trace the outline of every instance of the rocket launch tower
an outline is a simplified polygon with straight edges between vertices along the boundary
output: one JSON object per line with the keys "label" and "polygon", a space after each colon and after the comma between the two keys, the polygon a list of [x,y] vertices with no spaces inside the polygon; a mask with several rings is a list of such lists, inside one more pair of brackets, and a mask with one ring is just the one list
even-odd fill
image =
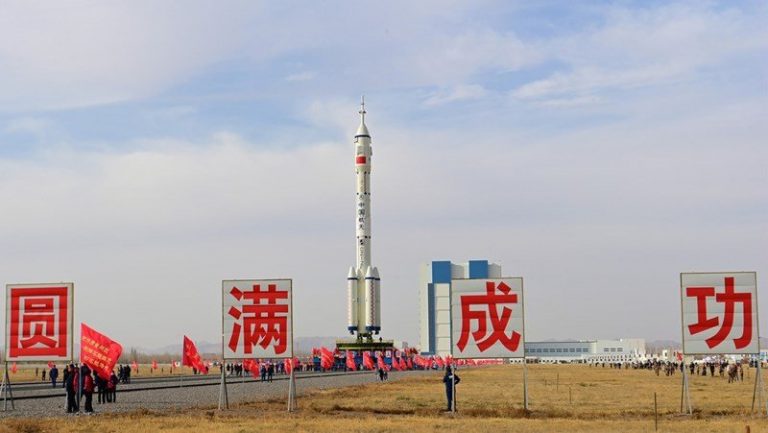
{"label": "rocket launch tower", "polygon": [[380,332],[380,279],[378,269],[372,265],[371,256],[371,190],[370,177],[372,169],[372,156],[371,137],[365,122],[365,106],[364,98],[361,102],[360,117],[360,124],[354,137],[355,147],[356,199],[355,214],[356,236],[356,266],[350,268],[347,279],[348,299],[348,323],[347,328],[350,333],[357,336],[358,341],[365,339],[369,341]]}

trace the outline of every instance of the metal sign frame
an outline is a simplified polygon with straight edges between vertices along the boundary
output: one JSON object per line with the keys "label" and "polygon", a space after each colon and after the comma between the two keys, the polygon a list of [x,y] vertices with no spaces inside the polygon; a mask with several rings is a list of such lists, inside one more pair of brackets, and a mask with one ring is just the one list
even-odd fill
{"label": "metal sign frame", "polygon": [[225,296],[229,295],[225,288],[227,283],[238,283],[263,284],[287,282],[289,289],[288,294],[289,316],[289,334],[288,349],[290,353],[285,356],[252,356],[253,359],[257,358],[261,359],[274,360],[290,359],[291,365],[291,370],[289,378],[287,411],[292,412],[297,408],[296,397],[295,366],[293,366],[294,352],[294,339],[293,335],[294,331],[293,310],[293,280],[290,278],[274,278],[272,279],[236,279],[222,280],[221,292],[222,296],[222,332],[221,336],[222,350],[222,357],[221,376],[219,400],[219,410],[228,409],[229,407],[225,365],[228,360],[239,360],[250,359],[246,357],[227,357],[225,349],[226,345],[225,338],[225,317],[224,304]]}
{"label": "metal sign frame", "polygon": [[[74,306],[75,294],[73,282],[57,282],[55,283],[20,283],[6,284],[6,319],[5,323],[6,327],[5,334],[5,362],[39,362],[43,361],[70,362],[74,359]],[[67,354],[63,356],[11,356],[10,346],[11,342],[11,291],[15,289],[45,289],[47,288],[66,288],[67,292],[67,310],[68,338],[66,345]]]}
{"label": "metal sign frame", "polygon": [[[453,314],[454,302],[453,304],[454,288],[454,282],[459,281],[482,281],[487,282],[492,281],[496,283],[507,280],[519,280],[520,288],[520,299],[518,303],[521,309],[521,322],[522,326],[521,333],[522,356],[506,357],[489,356],[489,358],[499,358],[508,361],[511,359],[522,359],[523,371],[523,406],[525,411],[529,411],[528,384],[527,359],[525,349],[526,336],[525,329],[525,314],[524,277],[501,277],[499,278],[452,278],[450,283],[449,296],[450,332],[450,343],[451,357],[454,359],[482,359],[482,357],[472,356],[455,356],[454,351]],[[456,364],[452,373],[452,400],[451,411],[456,413],[456,404],[457,398],[455,386]]]}

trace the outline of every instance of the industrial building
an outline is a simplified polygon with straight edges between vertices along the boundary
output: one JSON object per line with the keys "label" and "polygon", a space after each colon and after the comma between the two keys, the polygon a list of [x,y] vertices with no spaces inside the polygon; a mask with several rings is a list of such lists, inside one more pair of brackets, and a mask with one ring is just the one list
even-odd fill
{"label": "industrial building", "polygon": [[450,320],[450,288],[452,279],[473,278],[502,278],[501,265],[490,263],[486,260],[471,260],[465,263],[453,263],[449,261],[433,261],[422,266],[420,282],[420,307],[420,346],[422,355],[437,355],[444,356],[450,354],[451,349]]}

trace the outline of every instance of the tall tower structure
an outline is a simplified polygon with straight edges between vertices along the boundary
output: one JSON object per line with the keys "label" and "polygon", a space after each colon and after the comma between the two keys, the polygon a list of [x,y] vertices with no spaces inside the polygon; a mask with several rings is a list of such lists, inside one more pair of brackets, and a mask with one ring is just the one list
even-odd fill
{"label": "tall tower structure", "polygon": [[371,190],[370,177],[372,169],[372,156],[371,137],[365,122],[365,103],[362,99],[360,111],[360,124],[354,137],[355,149],[356,197],[355,217],[356,231],[356,266],[350,268],[347,279],[348,299],[348,330],[352,335],[357,334],[358,341],[380,333],[380,280],[378,269],[372,265],[371,256]]}

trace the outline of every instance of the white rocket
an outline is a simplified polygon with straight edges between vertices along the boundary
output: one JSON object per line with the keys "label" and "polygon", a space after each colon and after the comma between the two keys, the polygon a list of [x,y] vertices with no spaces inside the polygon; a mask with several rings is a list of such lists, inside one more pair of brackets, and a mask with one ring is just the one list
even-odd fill
{"label": "white rocket", "polygon": [[355,136],[356,203],[356,266],[350,268],[347,279],[348,297],[348,329],[351,334],[366,335],[378,334],[380,330],[380,280],[377,268],[371,265],[371,197],[370,186],[371,162],[372,151],[370,134],[365,123],[365,108],[363,99],[360,111],[361,121]]}

